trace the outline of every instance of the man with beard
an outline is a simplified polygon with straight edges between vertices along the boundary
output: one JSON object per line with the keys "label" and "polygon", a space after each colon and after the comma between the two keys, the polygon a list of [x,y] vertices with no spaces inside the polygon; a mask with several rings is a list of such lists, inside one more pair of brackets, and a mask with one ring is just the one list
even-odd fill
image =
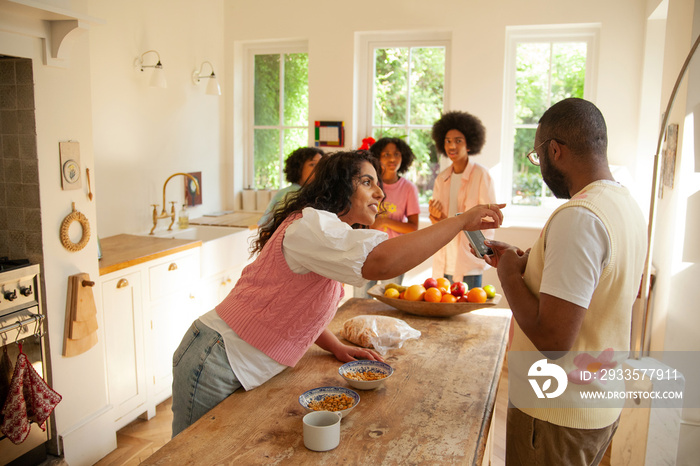
{"label": "man with beard", "polygon": [[[536,132],[534,149],[527,155],[531,162],[541,167],[542,178],[557,198],[570,199],[550,216],[533,248],[525,252],[502,242],[486,241],[495,253],[486,257],[486,262],[497,268],[499,279],[513,313],[512,339],[509,351],[510,400],[507,419],[506,465],[599,464],[618,426],[621,404],[582,400],[581,391],[603,391],[611,389],[577,376],[575,357],[584,354],[600,365],[603,360],[607,367],[619,367],[629,353],[632,305],[639,289],[646,252],[646,226],[642,213],[628,190],[614,180],[607,162],[607,130],[603,116],[595,105],[582,99],[569,98],[555,104],[542,115]],[[566,387],[567,395],[546,400],[546,405],[524,403],[520,394],[532,389],[526,380],[536,366],[516,367],[519,356],[526,353],[532,355],[546,366],[548,359],[563,368],[569,379],[556,382]]]}

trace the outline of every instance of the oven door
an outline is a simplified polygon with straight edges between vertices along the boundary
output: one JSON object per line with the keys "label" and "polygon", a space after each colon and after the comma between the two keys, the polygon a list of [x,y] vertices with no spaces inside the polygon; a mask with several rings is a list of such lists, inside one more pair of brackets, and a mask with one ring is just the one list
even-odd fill
{"label": "oven door", "polygon": [[[39,312],[38,306],[34,306],[0,317],[0,353],[7,352],[13,371],[19,354],[19,342],[22,346],[22,352],[26,354],[29,361],[37,372],[45,379],[45,374],[43,364],[43,356],[41,330],[43,326]],[[45,444],[48,439],[48,431],[43,431],[36,423],[32,423],[29,434],[25,441],[17,445],[13,443],[4,435],[0,433],[0,464],[6,464],[16,460],[23,455],[28,454],[17,464],[36,464],[36,460],[40,461],[46,457],[46,449]],[[6,400],[8,394],[0,391],[0,411]],[[2,373],[0,377],[11,378],[12,374]],[[18,322],[26,324],[23,325],[13,325]],[[3,382],[0,386],[4,389],[5,385]],[[0,413],[0,423],[3,415]],[[0,354],[4,358],[5,354]]]}

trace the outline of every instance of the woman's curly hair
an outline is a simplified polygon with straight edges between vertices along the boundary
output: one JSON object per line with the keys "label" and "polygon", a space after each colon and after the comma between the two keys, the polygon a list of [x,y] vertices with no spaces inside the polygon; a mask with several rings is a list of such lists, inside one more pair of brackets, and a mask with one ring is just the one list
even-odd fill
{"label": "woman's curly hair", "polygon": [[462,133],[465,137],[469,155],[475,155],[479,154],[485,142],[486,130],[480,119],[466,112],[458,111],[452,111],[444,114],[439,120],[434,123],[431,136],[440,154],[445,155],[444,142],[447,133],[451,130],[455,129]]}
{"label": "woman's curly hair", "polygon": [[401,155],[401,165],[397,173],[402,174],[408,170],[415,159],[415,155],[409,145],[401,138],[385,137],[375,142],[369,149],[372,154],[379,159],[382,151],[388,144],[393,143]]}
{"label": "woman's curly hair", "polygon": [[[377,172],[381,174],[381,166],[378,159],[368,151],[356,151],[338,152],[322,158],[316,166],[313,180],[304,185],[300,190],[288,194],[277,206],[270,221],[260,227],[258,236],[251,246],[251,255],[259,253],[277,229],[289,215],[300,211],[306,207],[327,211],[342,216],[349,212],[351,205],[351,198],[358,184],[363,162],[370,162]],[[376,182],[383,188],[381,177]],[[363,227],[360,225],[353,225],[353,228]]]}
{"label": "woman's curly hair", "polygon": [[300,147],[290,154],[285,161],[284,174],[285,172],[285,179],[290,183],[300,184],[304,165],[307,161],[312,159],[319,153],[322,157],[326,154],[322,150],[314,147]]}

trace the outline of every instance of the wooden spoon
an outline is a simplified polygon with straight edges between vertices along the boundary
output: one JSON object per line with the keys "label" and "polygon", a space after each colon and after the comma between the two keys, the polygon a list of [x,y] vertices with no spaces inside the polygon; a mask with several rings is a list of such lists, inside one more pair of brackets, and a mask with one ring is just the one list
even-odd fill
{"label": "wooden spoon", "polygon": [[86,168],[86,172],[88,188],[88,196],[91,201],[93,199],[93,195],[91,191],[90,180],[90,173],[89,168]]}

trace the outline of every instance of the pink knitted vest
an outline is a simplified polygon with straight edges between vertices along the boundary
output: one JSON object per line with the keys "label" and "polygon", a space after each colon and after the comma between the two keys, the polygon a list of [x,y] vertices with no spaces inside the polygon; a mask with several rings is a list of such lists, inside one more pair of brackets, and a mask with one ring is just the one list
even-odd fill
{"label": "pink knitted vest", "polygon": [[266,244],[255,261],[245,268],[235,287],[216,309],[217,313],[242,339],[281,364],[293,367],[316,340],[334,317],[338,304],[344,293],[342,284],[312,272],[298,274],[291,271],[283,255],[282,246],[285,231],[294,220],[301,217],[301,212],[289,216],[278,228]]}

